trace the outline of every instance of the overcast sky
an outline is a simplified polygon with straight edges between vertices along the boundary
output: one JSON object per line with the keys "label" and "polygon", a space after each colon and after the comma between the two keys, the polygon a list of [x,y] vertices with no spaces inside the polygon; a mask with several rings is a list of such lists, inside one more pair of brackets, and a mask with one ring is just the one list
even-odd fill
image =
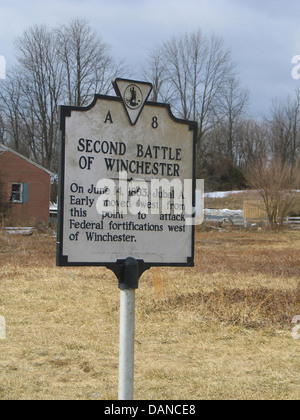
{"label": "overcast sky", "polygon": [[70,21],[75,17],[86,18],[102,37],[103,41],[111,45],[112,56],[117,60],[122,59],[137,71],[132,76],[137,77],[146,60],[147,51],[176,35],[200,29],[206,34],[214,33],[224,38],[226,47],[231,49],[233,58],[239,72],[242,85],[250,90],[251,101],[248,113],[258,118],[267,114],[274,97],[283,98],[289,95],[293,95],[296,88],[300,88],[300,80],[294,80],[291,74],[293,66],[292,61],[293,56],[300,55],[300,0],[295,0],[0,0],[0,55],[5,56],[8,66],[13,63],[13,39],[33,24],[42,24],[54,25]]}

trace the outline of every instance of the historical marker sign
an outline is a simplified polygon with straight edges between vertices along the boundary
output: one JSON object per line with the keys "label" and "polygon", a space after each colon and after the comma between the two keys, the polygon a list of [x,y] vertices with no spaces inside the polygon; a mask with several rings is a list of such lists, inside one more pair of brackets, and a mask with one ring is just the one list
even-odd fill
{"label": "historical marker sign", "polygon": [[61,106],[61,129],[62,133],[59,218],[57,264],[61,266],[91,265],[96,266],[111,266],[129,257],[143,261],[149,266],[193,266],[194,258],[194,244],[193,207],[195,203],[195,159],[196,123],[176,119],[172,114],[168,105],[147,101],[152,88],[151,84],[120,79],[113,82],[118,97],[96,95],[90,107],[82,108]]}

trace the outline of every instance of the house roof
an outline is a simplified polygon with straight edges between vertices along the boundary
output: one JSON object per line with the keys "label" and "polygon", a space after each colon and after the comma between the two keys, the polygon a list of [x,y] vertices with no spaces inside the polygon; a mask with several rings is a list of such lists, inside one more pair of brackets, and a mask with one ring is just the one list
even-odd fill
{"label": "house roof", "polygon": [[55,174],[52,172],[46,169],[40,165],[34,162],[20,154],[13,150],[2,144],[0,144],[0,156],[5,153],[8,152],[12,153],[17,156],[23,159],[33,165],[47,173],[52,177],[54,177]]}

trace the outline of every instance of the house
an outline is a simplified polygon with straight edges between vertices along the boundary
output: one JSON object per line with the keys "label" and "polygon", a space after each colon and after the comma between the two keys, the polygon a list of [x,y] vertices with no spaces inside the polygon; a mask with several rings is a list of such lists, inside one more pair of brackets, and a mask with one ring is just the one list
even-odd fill
{"label": "house", "polygon": [[14,151],[0,144],[0,182],[2,201],[4,203],[9,203],[9,220],[11,225],[26,226],[31,226],[40,223],[49,223],[50,180],[53,175],[51,172]]}

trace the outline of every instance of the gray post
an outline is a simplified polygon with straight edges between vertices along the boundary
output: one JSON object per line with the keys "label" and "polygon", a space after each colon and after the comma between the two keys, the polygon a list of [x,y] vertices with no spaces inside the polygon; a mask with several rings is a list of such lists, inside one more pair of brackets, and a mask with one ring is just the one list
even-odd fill
{"label": "gray post", "polygon": [[132,258],[128,258],[125,263],[124,273],[119,284],[120,292],[120,336],[119,359],[119,400],[133,400],[134,396],[134,352],[135,330],[135,291],[138,287],[139,273],[139,266],[138,261]]}
{"label": "gray post", "polygon": [[119,359],[119,400],[133,400],[134,396],[134,351],[135,329],[135,290],[121,290],[120,307],[120,336]]}

